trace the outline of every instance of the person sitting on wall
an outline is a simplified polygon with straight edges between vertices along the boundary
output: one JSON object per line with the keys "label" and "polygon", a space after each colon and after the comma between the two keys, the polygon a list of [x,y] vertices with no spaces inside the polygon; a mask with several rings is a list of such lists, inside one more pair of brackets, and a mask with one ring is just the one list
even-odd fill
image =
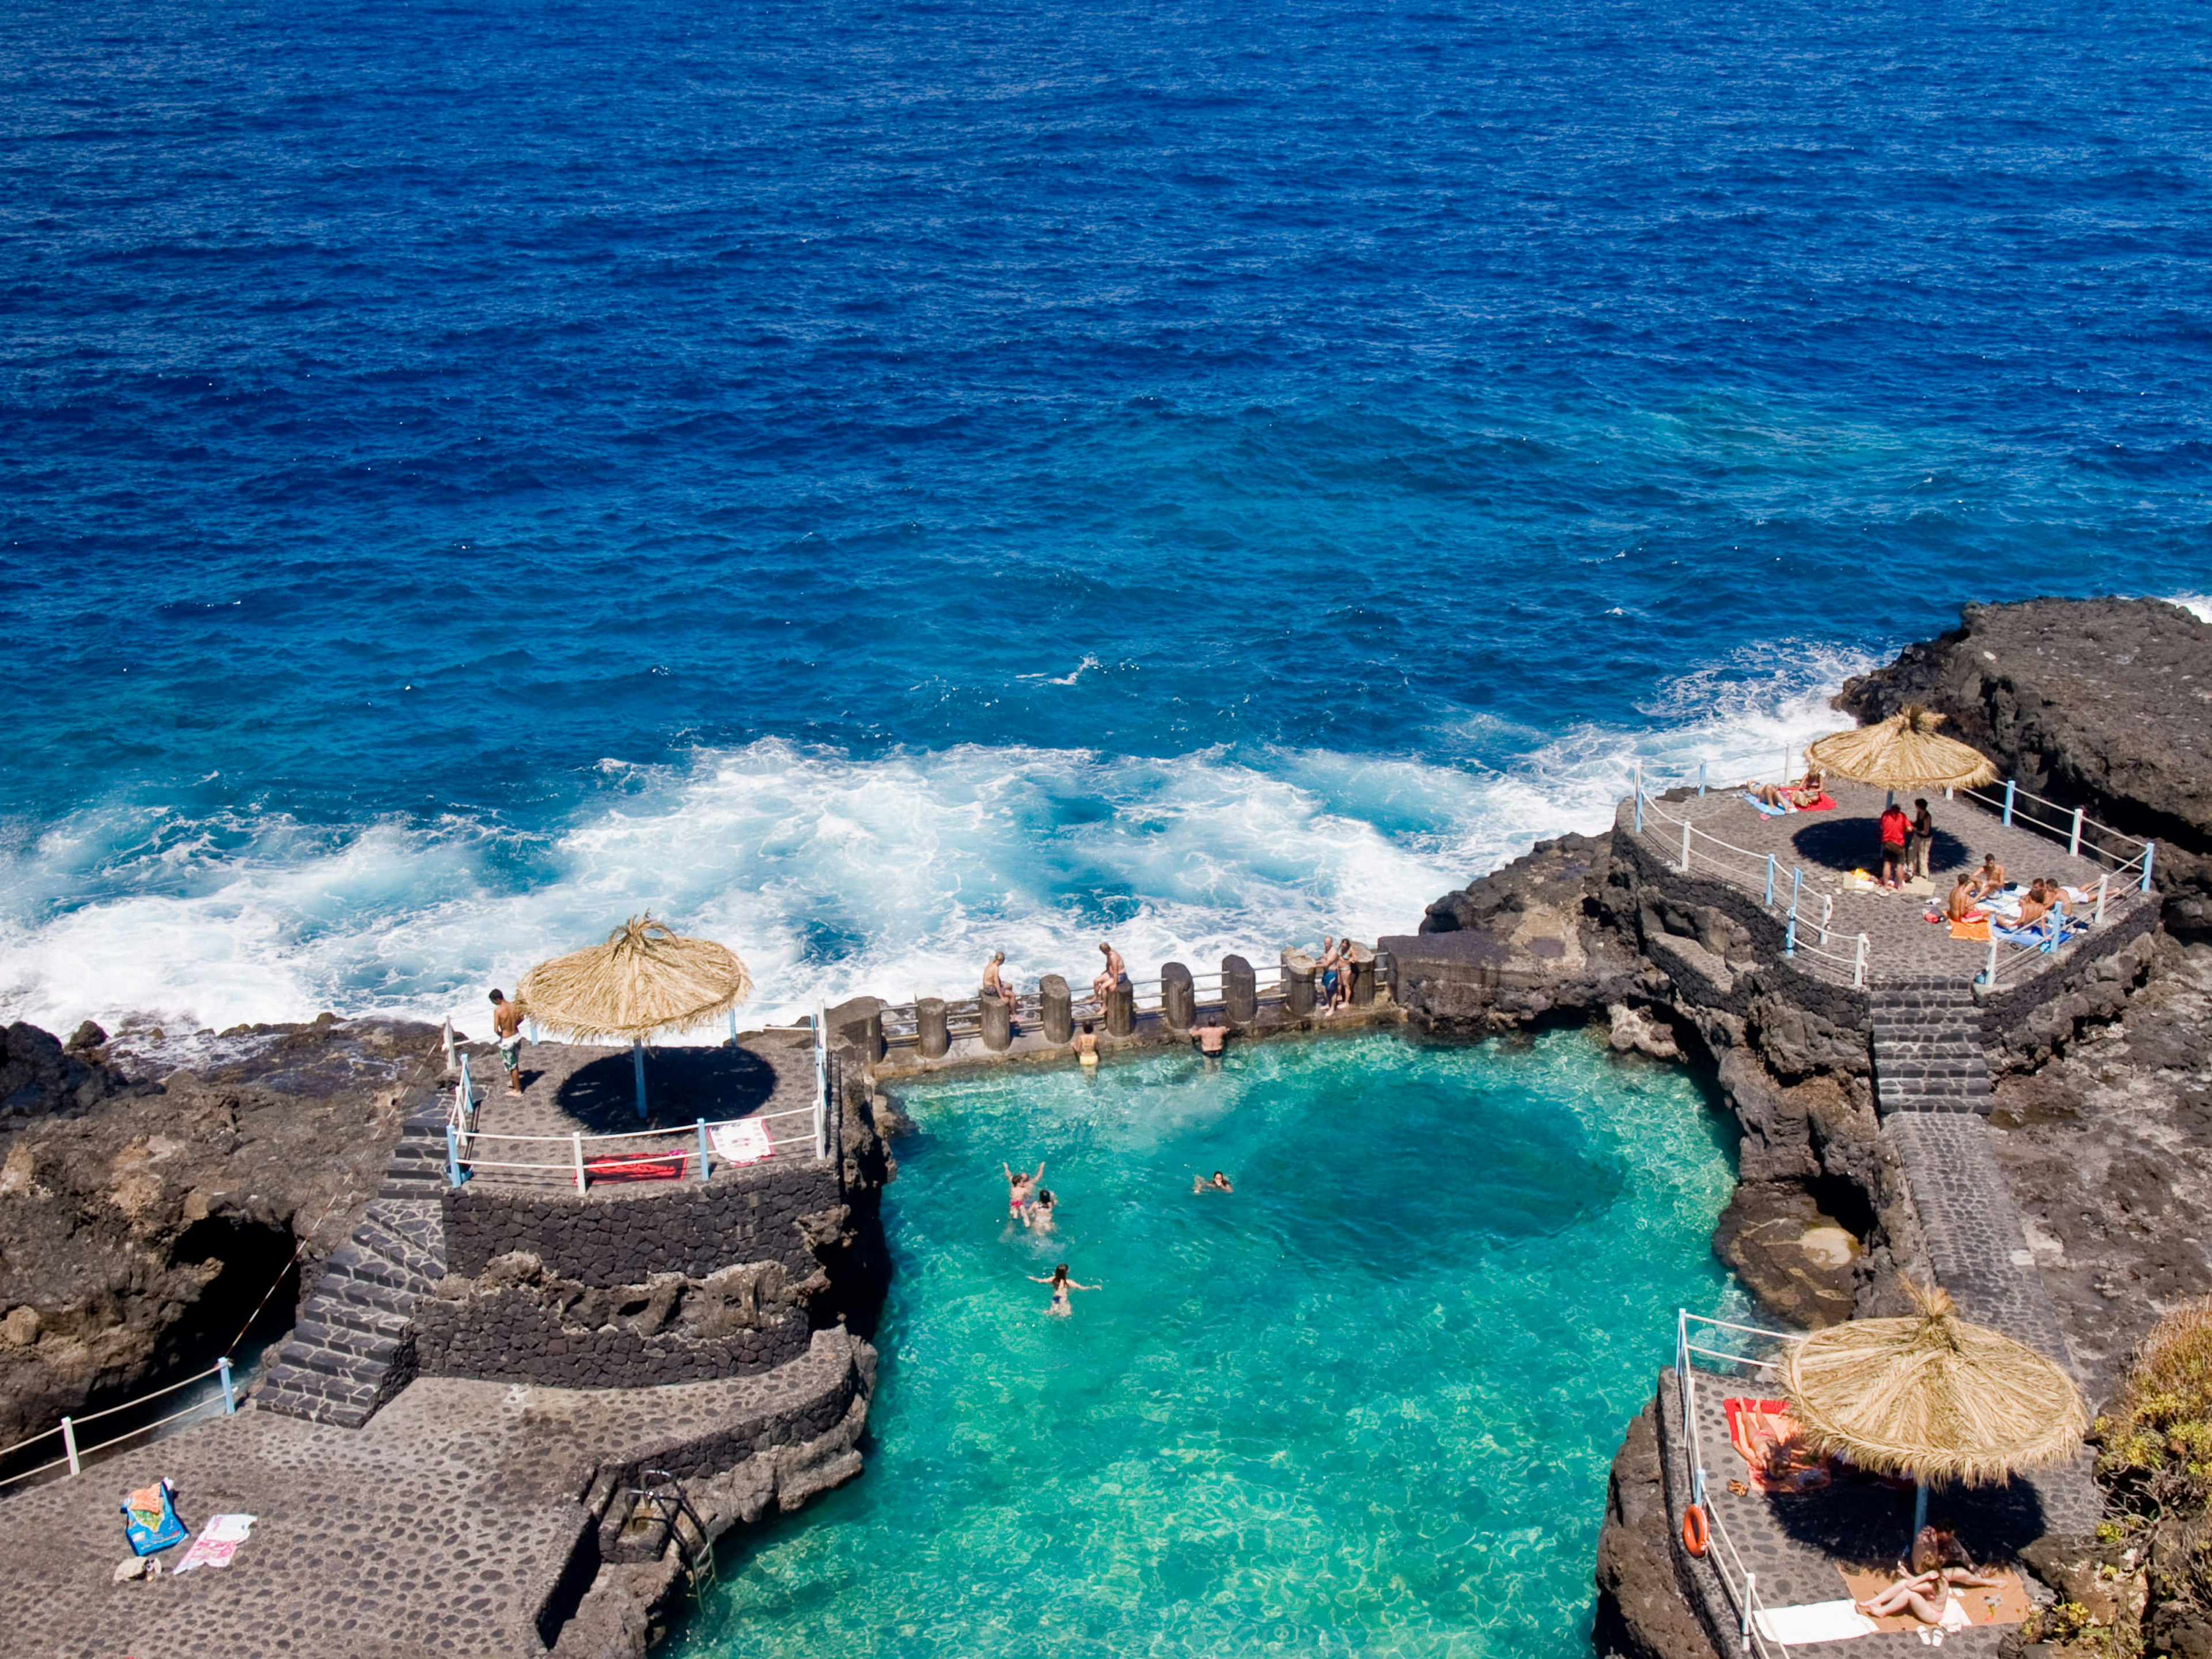
{"label": "person sitting on wall", "polygon": [[1879,823],[1881,842],[1881,885],[1893,890],[1901,886],[1907,866],[1907,843],[1911,823],[1902,809],[1893,800],[1881,814]]}
{"label": "person sitting on wall", "polygon": [[1102,1009],[1105,1006],[1108,996],[1116,987],[1127,981],[1125,963],[1119,952],[1109,942],[1102,941],[1098,947],[1107,958],[1105,967],[1093,980],[1093,997]]}
{"label": "person sitting on wall", "polygon": [[2003,889],[2007,884],[2006,871],[1992,851],[1985,854],[1983,866],[1972,875],[1971,894],[1978,899],[1989,896]]}
{"label": "person sitting on wall", "polygon": [[1000,1000],[1007,1010],[1010,1032],[1017,1032],[1018,1027],[1018,996],[1013,987],[1006,981],[1001,971],[1006,952],[998,950],[989,959],[983,972],[981,991],[981,997]]}

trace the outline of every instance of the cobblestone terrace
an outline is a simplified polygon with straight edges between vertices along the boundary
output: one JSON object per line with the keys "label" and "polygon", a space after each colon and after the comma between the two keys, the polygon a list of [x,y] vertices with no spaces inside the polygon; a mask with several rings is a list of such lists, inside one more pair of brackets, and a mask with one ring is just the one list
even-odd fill
{"label": "cobblestone terrace", "polygon": [[[1833,898],[1831,949],[1847,957],[1860,931],[1869,936],[1869,981],[1928,976],[1970,981],[1986,960],[1986,944],[1952,939],[1948,927],[1924,922],[1925,910],[1939,905],[1958,872],[1994,851],[2011,878],[2023,884],[2042,875],[2093,890],[2109,866],[2087,856],[2070,856],[2064,844],[2032,829],[2004,825],[1996,815],[1967,800],[1929,797],[1937,831],[1930,861],[1936,896],[1846,891],[1843,879],[1853,869],[1879,872],[1879,818],[1887,796],[1884,790],[1840,782],[1829,786],[1836,810],[1770,817],[1760,814],[1737,789],[1675,792],[1647,808],[1641,844],[1648,854],[1679,868],[1683,832],[1671,818],[1686,818],[1692,829],[1692,874],[1723,880],[1759,902],[1765,898],[1765,856],[1771,853],[1777,863],[1775,914],[1785,914],[1790,902],[1792,871],[1802,871],[1798,913],[1800,940],[1817,944],[1822,897]],[[2109,890],[2108,907],[2141,902],[2131,886],[2116,879]],[[1632,805],[1624,802],[1617,823],[1632,834]],[[1800,966],[1823,974],[1818,958],[1800,955]],[[1715,839],[1750,855],[1731,853],[1714,844]],[[1909,812],[1914,796],[1900,797]]]}

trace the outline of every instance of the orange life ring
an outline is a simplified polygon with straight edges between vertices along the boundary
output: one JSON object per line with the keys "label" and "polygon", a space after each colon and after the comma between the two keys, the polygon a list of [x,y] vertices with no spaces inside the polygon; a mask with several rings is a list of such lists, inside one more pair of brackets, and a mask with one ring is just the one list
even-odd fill
{"label": "orange life ring", "polygon": [[1682,1540],[1685,1547],[1692,1557],[1700,1559],[1705,1557],[1710,1543],[1710,1535],[1706,1516],[1701,1506],[1693,1503],[1685,1509],[1682,1522]]}

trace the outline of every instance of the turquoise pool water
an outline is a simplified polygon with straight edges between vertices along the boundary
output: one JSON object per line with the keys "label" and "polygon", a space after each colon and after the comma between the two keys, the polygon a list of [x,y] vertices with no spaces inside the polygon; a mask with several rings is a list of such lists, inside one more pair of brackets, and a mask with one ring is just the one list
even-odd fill
{"label": "turquoise pool water", "polygon": [[[1080,1073],[1014,1071],[908,1089],[901,1098],[921,1133],[901,1142],[886,1219],[896,1261],[866,1475],[799,1515],[744,1536],[684,1649],[694,1656],[1243,1655],[1586,1655],[1605,1474],[1623,1425],[1668,1357],[1674,1307],[1716,1308],[1730,1292],[1707,1243],[1732,1181],[1723,1130],[1690,1079],[1571,1031],[1477,1047],[1428,1046],[1389,1036],[1255,1046],[1212,1068],[1192,1054],[1164,1054]],[[1054,1240],[1007,1229],[1001,1161],[1044,1163],[1060,1216]],[[1064,1258],[1085,1284],[1069,1321],[1046,1318],[1047,1291],[1027,1279]],[[1191,1195],[1194,1171],[1230,1173],[1235,1194]]]}

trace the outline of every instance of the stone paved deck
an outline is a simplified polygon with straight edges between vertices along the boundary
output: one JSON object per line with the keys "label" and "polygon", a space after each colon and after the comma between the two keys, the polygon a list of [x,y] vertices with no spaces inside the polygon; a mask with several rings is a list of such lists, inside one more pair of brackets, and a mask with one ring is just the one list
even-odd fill
{"label": "stone paved deck", "polygon": [[[1930,864],[1937,896],[1845,891],[1841,880],[1853,868],[1879,871],[1879,819],[1887,792],[1840,781],[1830,787],[1838,807],[1833,811],[1765,817],[1733,790],[1663,799],[1647,816],[1640,842],[1646,852],[1674,866],[1680,861],[1680,830],[1658,813],[1687,818],[1692,827],[1692,874],[1722,879],[1759,901],[1765,897],[1764,855],[1775,855],[1778,905],[1787,909],[1792,869],[1802,870],[1799,938],[1814,943],[1822,896],[1833,898],[1831,948],[1848,955],[1858,933],[1868,933],[1869,981],[1928,975],[1971,980],[1986,962],[1987,945],[1952,939],[1947,927],[1928,924],[1921,918],[1948,890],[1957,872],[1994,850],[2011,878],[2023,884],[2039,875],[2092,889],[2108,867],[2087,856],[2069,856],[2063,843],[2019,825],[2008,826],[1974,803],[1930,798],[1937,834]],[[2132,889],[2115,881],[2109,889],[2107,914],[2137,899]],[[1705,835],[1755,855],[1743,859],[1718,851]],[[1632,834],[1631,808],[1625,803],[1618,823]],[[1815,963],[1801,957],[1800,966],[1819,972]]]}
{"label": "stone paved deck", "polygon": [[[646,1060],[647,1116],[636,1115],[634,1062],[630,1049],[549,1042],[526,1044],[522,1057],[523,1097],[512,1098],[489,1045],[471,1045],[470,1062],[480,1103],[475,1126],[477,1136],[597,1136],[690,1127],[701,1117],[710,1121],[769,1115],[768,1130],[780,1156],[812,1157],[816,1076],[811,1036],[749,1034],[734,1044],[647,1049]],[[489,1139],[474,1139],[471,1148],[481,1160],[556,1163],[563,1167],[542,1173],[477,1167],[476,1177],[491,1186],[531,1188],[569,1185],[566,1151],[549,1145],[516,1148]],[[586,1157],[658,1150],[689,1151],[690,1142],[675,1135],[585,1146]]]}
{"label": "stone paved deck", "polygon": [[[440,1378],[417,1380],[361,1430],[343,1430],[248,1408],[0,1501],[0,1533],[9,1569],[0,1579],[0,1616],[9,1654],[82,1659],[252,1659],[256,1655],[380,1659],[428,1655],[543,1656],[536,1620],[592,1518],[582,1500],[599,1467],[659,1457],[672,1444],[772,1425],[849,1388],[853,1348],[842,1330],[819,1333],[806,1356],[764,1376],[641,1389],[565,1390]],[[129,1555],[116,1505],[125,1492],[166,1474],[179,1485],[180,1511],[195,1528],[212,1512],[246,1512],[259,1517],[229,1567],[147,1582],[112,1583],[112,1568]]]}

